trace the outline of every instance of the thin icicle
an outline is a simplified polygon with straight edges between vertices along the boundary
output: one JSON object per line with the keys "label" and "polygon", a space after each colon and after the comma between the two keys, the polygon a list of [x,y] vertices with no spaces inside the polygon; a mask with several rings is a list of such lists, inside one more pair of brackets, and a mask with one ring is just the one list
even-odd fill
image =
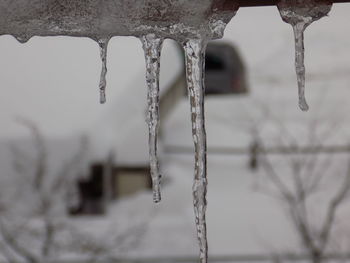
{"label": "thin icicle", "polygon": [[308,111],[309,107],[306,101],[305,94],[305,70],[304,57],[305,53],[304,44],[304,31],[306,27],[306,23],[299,23],[295,25],[293,25],[293,29],[295,38],[295,65],[297,77],[298,86],[299,106],[302,111]]}
{"label": "thin icicle", "polygon": [[99,39],[98,42],[100,49],[100,55],[102,63],[102,68],[100,78],[99,88],[100,92],[100,103],[103,104],[106,102],[106,91],[105,93],[106,88],[106,84],[107,84],[106,80],[107,68],[107,52],[109,39],[107,38],[102,38],[104,39]]}
{"label": "thin icicle", "polygon": [[149,130],[149,145],[150,167],[152,180],[153,190],[153,199],[155,203],[161,202],[161,189],[160,191],[161,176],[159,170],[159,163],[157,153],[158,130],[159,128],[159,83],[160,61],[163,39],[157,37],[153,34],[149,34],[141,38],[142,43],[145,55],[146,65],[146,80],[148,88],[148,118],[147,118]]}
{"label": "thin icicle", "polygon": [[287,23],[291,24],[293,28],[295,39],[295,65],[298,83],[299,103],[300,110],[307,111],[309,108],[305,98],[305,73],[304,56],[305,52],[304,47],[304,31],[312,22],[316,21],[325,16],[331,11],[332,4],[327,1],[323,1],[311,0],[306,2],[300,1],[280,0],[278,4],[278,8],[281,16],[283,20]]}
{"label": "thin icicle", "polygon": [[202,40],[188,40],[184,46],[186,62],[187,83],[191,109],[192,132],[193,136],[195,152],[195,165],[193,191],[194,205],[194,209],[196,220],[197,233],[200,249],[200,263],[206,263],[208,260],[208,249],[206,223],[206,210],[207,202],[206,198],[207,190],[207,152],[204,109],[204,94],[205,96],[204,77],[205,55],[206,42]]}

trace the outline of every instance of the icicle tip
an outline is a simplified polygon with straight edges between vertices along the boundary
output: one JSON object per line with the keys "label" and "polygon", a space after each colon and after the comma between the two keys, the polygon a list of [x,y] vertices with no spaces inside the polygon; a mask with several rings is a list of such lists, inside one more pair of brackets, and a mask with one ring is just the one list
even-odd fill
{"label": "icicle tip", "polygon": [[105,104],[106,102],[106,96],[104,92],[101,92],[100,95],[100,104]]}
{"label": "icicle tip", "polygon": [[301,99],[303,100],[299,100],[299,107],[302,111],[307,112],[309,109],[309,107],[305,99]]}

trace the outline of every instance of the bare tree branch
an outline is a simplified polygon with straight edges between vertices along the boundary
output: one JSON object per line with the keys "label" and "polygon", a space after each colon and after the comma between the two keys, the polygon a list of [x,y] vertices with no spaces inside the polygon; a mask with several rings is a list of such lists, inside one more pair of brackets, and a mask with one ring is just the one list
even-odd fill
{"label": "bare tree branch", "polygon": [[11,235],[12,234],[8,232],[3,222],[0,219],[0,233],[3,240],[6,244],[7,245],[21,257],[30,263],[37,263],[38,261],[35,255],[34,255],[29,251],[19,244],[18,243],[15,237]]}
{"label": "bare tree branch", "polygon": [[[87,150],[87,144],[88,146],[87,138],[83,137],[82,137],[80,142],[80,146],[79,149],[75,155],[74,155],[70,158],[68,160],[61,168],[57,173],[55,177],[55,181],[52,184],[51,191],[55,191],[60,190],[64,187],[67,187],[67,183],[72,183],[72,181],[69,177],[75,172],[78,173],[77,169],[76,169],[78,165],[82,162],[84,157],[85,157],[85,153]],[[76,179],[76,176],[73,178]]]}
{"label": "bare tree branch", "polygon": [[[309,213],[308,200],[310,196],[320,190],[323,179],[328,174],[328,171],[332,166],[333,155],[327,156],[321,156],[321,152],[315,151],[313,154],[307,155],[302,154],[299,146],[296,140],[293,136],[288,134],[288,130],[283,125],[281,121],[278,125],[280,132],[280,142],[285,142],[296,153],[291,156],[288,162],[291,173],[290,175],[292,186],[281,179],[281,175],[276,171],[274,166],[269,159],[265,150],[261,139],[259,137],[259,144],[261,148],[259,157],[261,165],[264,170],[267,177],[279,193],[283,202],[287,207],[288,214],[299,236],[303,246],[308,251],[313,263],[320,263],[324,256],[330,238],[332,226],[334,225],[336,213],[339,207],[347,196],[350,190],[350,160],[348,164],[348,170],[344,180],[337,190],[337,192],[328,205],[324,222],[321,228],[313,226],[309,218]],[[309,128],[309,139],[312,146],[316,149],[323,146],[326,142],[334,133],[333,127],[329,127],[320,135],[317,128],[319,122],[314,120]],[[287,142],[285,138],[289,138],[291,142]]]}
{"label": "bare tree branch", "polygon": [[7,246],[3,241],[0,241],[0,250],[2,254],[6,259],[8,262],[9,263],[17,263],[16,259],[15,257]]}
{"label": "bare tree branch", "polygon": [[332,226],[335,219],[336,212],[338,208],[345,199],[350,189],[350,162],[349,160],[347,174],[342,185],[339,190],[336,194],[332,199],[328,207],[326,215],[326,219],[322,228],[321,235],[320,233],[321,248],[325,248],[328,242]]}
{"label": "bare tree branch", "polygon": [[43,183],[44,178],[47,173],[47,151],[44,138],[37,126],[32,122],[26,119],[22,118],[17,118],[17,121],[21,124],[29,129],[33,137],[33,141],[35,148],[37,151],[37,155],[35,167],[35,172],[33,184],[35,190],[40,190]]}
{"label": "bare tree branch", "polygon": [[265,168],[266,174],[270,179],[271,181],[276,187],[280,192],[280,193],[284,200],[288,202],[294,202],[292,193],[290,191],[277,174],[274,169],[273,166],[269,160],[264,149],[264,147],[261,142],[260,144],[261,148],[261,163],[264,168]]}
{"label": "bare tree branch", "polygon": [[[9,263],[17,263],[17,259],[21,259],[21,262],[34,263],[50,262],[59,259],[63,254],[76,253],[84,256],[84,261],[90,263],[97,262],[101,259],[109,259],[116,248],[127,250],[137,245],[148,228],[148,219],[131,225],[121,232],[114,231],[114,229],[108,231],[108,238],[113,244],[102,242],[106,237],[97,237],[93,234],[83,233],[81,226],[73,227],[75,223],[67,219],[67,197],[69,188],[76,183],[75,181],[80,174],[81,165],[84,161],[87,145],[87,138],[82,138],[78,151],[64,162],[57,171],[51,171],[49,165],[48,146],[38,127],[30,121],[25,119],[19,119],[19,123],[23,124],[29,131],[32,136],[34,147],[34,153],[24,151],[22,147],[12,146],[14,161],[14,166],[18,176],[17,181],[12,181],[15,186],[11,189],[16,189],[13,194],[15,200],[10,198],[5,200],[0,195],[0,251],[7,259]],[[26,242],[30,242],[30,246],[26,246]]]}

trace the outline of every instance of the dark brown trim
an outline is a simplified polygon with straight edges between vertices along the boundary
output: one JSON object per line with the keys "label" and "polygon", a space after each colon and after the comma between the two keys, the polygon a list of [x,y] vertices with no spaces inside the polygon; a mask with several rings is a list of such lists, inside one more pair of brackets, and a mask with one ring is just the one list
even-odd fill
{"label": "dark brown trim", "polygon": [[[241,7],[245,7],[262,6],[272,6],[277,4],[278,0],[239,0],[239,6]],[[331,2],[336,3],[350,3],[350,0],[334,0]]]}

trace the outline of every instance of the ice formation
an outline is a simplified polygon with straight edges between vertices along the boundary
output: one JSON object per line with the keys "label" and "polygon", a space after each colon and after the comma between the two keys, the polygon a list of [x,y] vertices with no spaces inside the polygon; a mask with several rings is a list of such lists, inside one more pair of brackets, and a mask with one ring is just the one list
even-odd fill
{"label": "ice formation", "polygon": [[163,39],[170,38],[182,44],[185,49],[187,81],[191,106],[192,129],[195,151],[195,166],[193,190],[194,206],[200,251],[200,263],[206,263],[208,259],[208,251],[206,227],[206,204],[207,182],[206,159],[206,136],[204,120],[204,56],[206,44],[209,40],[221,38],[227,24],[235,14],[238,8],[238,1],[232,0],[151,1],[128,0],[122,1],[107,0],[102,2],[97,0],[81,1],[39,0],[35,1],[19,0],[0,0],[0,35],[10,34],[23,44],[33,36],[48,36],[63,35],[79,37],[88,37],[98,42],[102,63],[102,67],[99,86],[101,103],[105,103],[106,99],[107,49],[110,38],[114,36],[134,36],[141,39],[145,53],[146,67],[146,76],[148,91],[148,119],[150,164],[153,187],[153,198],[155,202],[161,201],[159,164],[157,156],[157,135],[159,123],[159,87],[160,55]]}
{"label": "ice formation", "polygon": [[153,199],[155,203],[161,202],[161,195],[160,186],[161,176],[159,170],[159,163],[157,155],[157,148],[159,121],[159,83],[160,61],[161,51],[163,39],[155,36],[155,34],[149,34],[142,37],[141,40],[145,55],[146,67],[146,80],[148,88],[148,115],[147,119],[149,130],[149,144],[150,166],[152,180],[153,192]]}
{"label": "ice formation", "polygon": [[309,107],[305,98],[305,76],[304,53],[304,32],[307,27],[312,23],[320,19],[325,16],[327,16],[331,9],[332,3],[327,1],[323,1],[311,0],[307,1],[299,0],[280,0],[278,3],[278,8],[281,16],[283,20],[287,23],[291,24],[293,28],[295,40],[295,65],[297,77],[299,98],[299,106],[301,110],[306,111],[310,108]]}
{"label": "ice formation", "polygon": [[102,63],[102,67],[99,85],[100,95],[100,103],[103,104],[106,102],[106,87],[107,81],[106,83],[107,65],[107,52],[109,39],[107,38],[102,38],[104,39],[100,39],[97,41],[99,45],[100,49],[100,55]]}
{"label": "ice formation", "polygon": [[[144,1],[134,0],[116,1],[112,0],[100,1],[95,0],[81,1],[39,0],[35,1],[21,0],[0,0],[0,35],[10,34],[23,44],[33,36],[48,36],[63,35],[81,37],[88,37],[98,41],[102,63],[101,76],[99,86],[101,103],[106,102],[107,47],[110,38],[114,36],[135,36],[141,39],[145,53],[146,65],[146,75],[148,91],[148,109],[149,143],[150,163],[153,186],[153,196],[155,203],[161,200],[159,164],[157,156],[157,134],[159,123],[159,87],[160,55],[163,39],[170,38],[175,40],[182,44],[185,52],[187,81],[191,110],[192,129],[195,153],[193,197],[196,226],[200,249],[200,263],[208,263],[208,250],[206,224],[207,162],[206,136],[204,110],[204,96],[205,92],[204,81],[205,48],[208,41],[222,37],[226,25],[235,14],[238,8],[238,0],[194,0],[182,1],[148,0]],[[296,68],[299,91],[299,104],[302,110],[308,109],[304,94],[305,78],[303,33],[306,27],[313,22],[328,14],[332,5],[326,1],[314,0],[305,1],[301,0],[279,0],[278,7],[284,21],[292,25],[295,33],[296,57]]]}
{"label": "ice formation", "polygon": [[184,45],[186,64],[187,83],[191,110],[192,132],[195,150],[195,168],[193,190],[193,198],[196,224],[200,250],[200,262],[203,263],[207,262],[208,256],[208,250],[206,224],[206,212],[207,202],[206,198],[207,190],[207,150],[205,124],[204,111],[204,98],[205,94],[204,77],[205,55],[206,41],[201,39],[188,40]]}

